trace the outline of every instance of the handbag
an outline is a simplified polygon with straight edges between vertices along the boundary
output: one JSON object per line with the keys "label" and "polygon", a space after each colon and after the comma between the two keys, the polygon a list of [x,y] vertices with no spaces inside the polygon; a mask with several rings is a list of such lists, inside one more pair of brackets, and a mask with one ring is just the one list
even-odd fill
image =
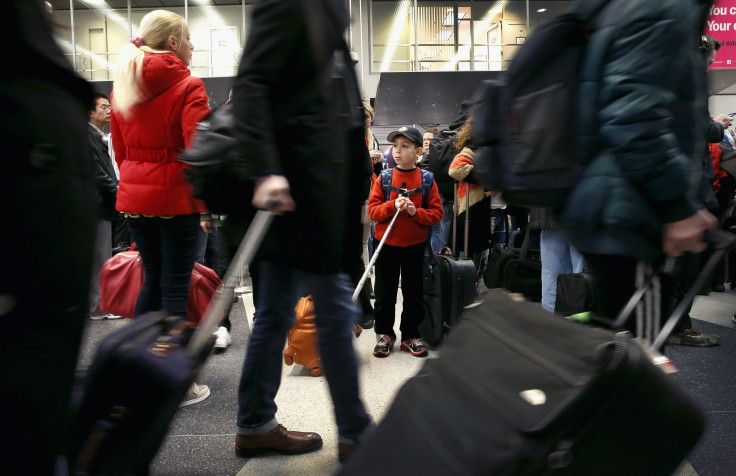
{"label": "handbag", "polygon": [[237,142],[233,135],[234,119],[232,103],[227,102],[203,118],[196,128],[190,147],[181,154],[180,160],[188,165],[184,170],[185,179],[192,185],[192,195],[196,198],[204,201],[209,211],[213,213],[241,217],[250,220],[255,212],[250,206],[249,201],[242,198],[253,196],[253,181],[244,176],[240,168],[242,164],[237,158],[238,151]]}
{"label": "handbag", "polygon": [[[135,307],[144,279],[145,274],[139,252],[133,249],[129,249],[113,256],[104,263],[100,275],[100,298],[99,311],[129,318],[135,317]],[[193,268],[190,282],[187,319],[195,324],[199,323],[210,301],[222,283],[215,271],[196,262]]]}

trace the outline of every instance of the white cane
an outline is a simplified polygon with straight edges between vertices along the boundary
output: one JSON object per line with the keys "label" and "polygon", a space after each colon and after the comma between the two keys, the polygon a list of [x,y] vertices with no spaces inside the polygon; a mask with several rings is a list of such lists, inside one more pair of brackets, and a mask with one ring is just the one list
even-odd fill
{"label": "white cane", "polygon": [[387,228],[387,229],[382,238],[362,276],[356,288],[352,297],[353,303],[357,302],[359,294],[362,289],[371,269],[374,264],[383,245],[393,226],[396,219],[401,211],[399,208],[394,216]]}

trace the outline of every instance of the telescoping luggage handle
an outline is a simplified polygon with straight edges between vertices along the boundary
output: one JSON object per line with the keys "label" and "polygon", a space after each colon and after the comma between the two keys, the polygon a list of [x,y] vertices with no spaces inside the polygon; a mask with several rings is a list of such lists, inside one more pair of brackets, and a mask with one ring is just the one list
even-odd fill
{"label": "telescoping luggage handle", "polygon": [[456,237],[457,233],[457,221],[459,217],[458,199],[459,195],[459,182],[455,180],[454,185],[453,216],[454,214],[453,225],[453,240],[452,251],[457,258],[461,257],[468,258],[469,238],[470,211],[470,187],[468,182],[466,182],[466,211],[464,231],[464,248],[462,256],[457,250],[457,241]]}
{"label": "telescoping luggage handle", "polygon": [[[650,346],[652,351],[659,351],[670,334],[695,298],[698,292],[703,286],[706,280],[710,277],[718,263],[728,252],[736,246],[736,235],[722,230],[706,230],[704,238],[713,251],[705,265],[701,270],[694,283],[685,296],[678,304]],[[637,305],[643,297],[656,274],[671,273],[676,265],[676,258],[669,257],[661,268],[652,272],[645,281],[645,285],[638,288],[619,314],[613,324],[614,328],[622,328],[631,316]]]}
{"label": "telescoping luggage handle", "polygon": [[228,306],[232,305],[234,291],[239,283],[239,270],[251,263],[273,219],[273,214],[265,210],[259,210],[256,214],[239,246],[223,279],[223,283],[217,291],[204,314],[201,322],[195,331],[187,347],[187,352],[193,357],[198,356],[206,345],[211,341],[214,332],[218,326]]}

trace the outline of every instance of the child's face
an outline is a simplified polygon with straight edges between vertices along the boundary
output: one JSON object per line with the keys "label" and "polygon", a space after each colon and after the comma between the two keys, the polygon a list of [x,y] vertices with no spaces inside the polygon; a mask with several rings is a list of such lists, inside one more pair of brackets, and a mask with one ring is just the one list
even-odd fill
{"label": "child's face", "polygon": [[412,169],[415,165],[417,155],[421,155],[423,152],[423,148],[419,147],[407,138],[399,135],[394,141],[392,151],[393,157],[396,162],[398,167],[405,169]]}

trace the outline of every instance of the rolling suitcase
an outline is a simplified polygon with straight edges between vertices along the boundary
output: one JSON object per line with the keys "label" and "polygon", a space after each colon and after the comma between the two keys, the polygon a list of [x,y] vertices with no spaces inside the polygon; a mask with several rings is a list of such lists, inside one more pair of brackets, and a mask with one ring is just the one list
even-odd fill
{"label": "rolling suitcase", "polygon": [[[441,254],[433,255],[429,239],[423,265],[423,294],[424,316],[419,325],[420,336],[431,347],[437,347],[446,335],[459,319],[464,307],[473,302],[477,294],[475,283],[476,279],[476,269],[472,259],[457,258],[450,254]],[[466,234],[465,245],[467,251],[467,239],[469,224],[469,220],[465,221]],[[457,184],[455,184],[455,203],[457,203]],[[457,225],[456,220],[453,225]]]}
{"label": "rolling suitcase", "polygon": [[[706,419],[698,406],[652,359],[652,349],[659,349],[719,259],[732,247],[736,237],[727,237],[721,242],[691,290],[675,310],[649,349],[626,333],[571,321],[542,310],[537,304],[515,299],[503,290],[488,290],[464,312],[463,319],[446,341],[438,358],[427,361],[417,375],[408,380],[399,391],[386,415],[338,474],[351,476],[374,474],[377,454],[381,465],[396,474],[455,475],[616,475],[670,476],[699,441]],[[637,291],[613,327],[619,328],[644,293]]]}
{"label": "rolling suitcase", "polygon": [[100,475],[147,474],[148,466],[155,456],[166,434],[168,427],[187,391],[210,354],[214,344],[214,333],[222,317],[232,304],[238,271],[251,261],[272,219],[270,212],[259,211],[250,226],[223,280],[224,284],[216,294],[198,327],[192,323],[161,313],[152,313],[142,316],[105,338],[98,348],[91,366],[85,378],[82,400],[77,409],[70,439],[70,465],[73,474]]}

